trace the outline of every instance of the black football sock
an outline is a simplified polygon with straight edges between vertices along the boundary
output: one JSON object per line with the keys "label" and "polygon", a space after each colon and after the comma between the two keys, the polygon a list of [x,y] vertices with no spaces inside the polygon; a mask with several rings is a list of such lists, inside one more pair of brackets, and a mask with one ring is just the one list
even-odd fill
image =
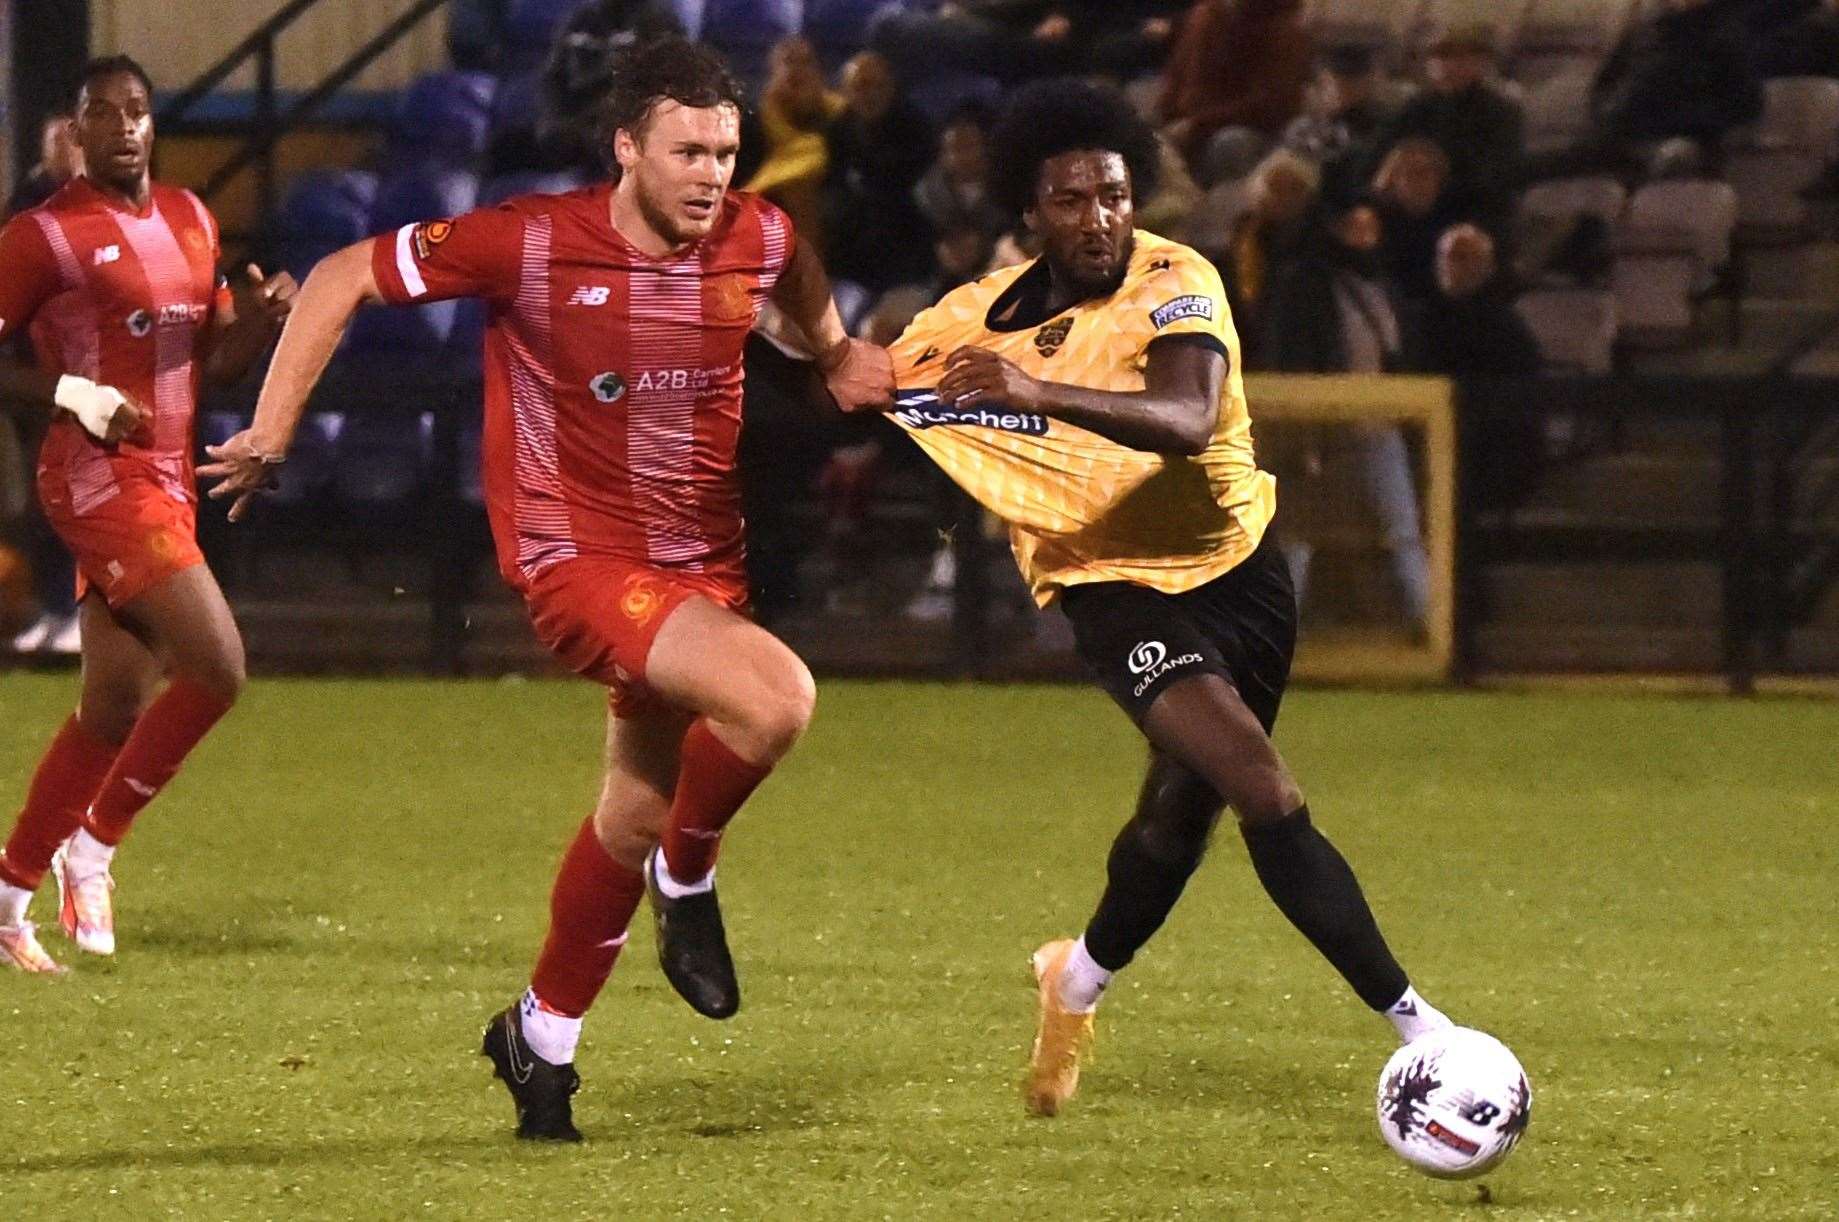
{"label": "black football sock", "polygon": [[1332,844],[1313,826],[1306,805],[1290,815],[1268,824],[1241,826],[1254,868],[1268,894],[1292,924],[1314,944],[1370,1008],[1383,1011],[1401,998],[1409,981],[1387,946],[1350,866]]}
{"label": "black football sock", "polygon": [[1161,927],[1203,857],[1207,843],[1204,824],[1193,836],[1154,831],[1139,818],[1132,818],[1115,838],[1107,863],[1108,884],[1085,933],[1086,947],[1094,962],[1109,971],[1121,970]]}

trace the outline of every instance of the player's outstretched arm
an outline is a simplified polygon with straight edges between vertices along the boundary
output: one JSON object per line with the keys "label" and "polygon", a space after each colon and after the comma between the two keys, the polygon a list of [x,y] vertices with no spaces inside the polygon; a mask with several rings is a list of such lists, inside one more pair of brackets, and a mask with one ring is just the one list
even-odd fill
{"label": "player's outstretched arm", "polygon": [[205,378],[215,385],[226,386],[239,382],[265,353],[286,320],[300,287],[286,270],[267,277],[256,264],[248,264],[232,282],[230,306],[218,314],[209,355],[205,363]]}
{"label": "player's outstretched arm", "polygon": [[382,300],[371,264],[372,243],[367,240],[342,249],[317,264],[294,301],[281,340],[265,378],[252,425],[220,445],[205,448],[212,462],[199,466],[198,475],[219,481],[207,492],[212,499],[235,498],[228,517],[239,521],[256,492],[273,483],[273,467],[285,458],[309,398],[359,305]]}
{"label": "player's outstretched arm", "polygon": [[1034,379],[1011,362],[986,349],[968,346],[951,352],[936,390],[941,401],[952,406],[972,406],[983,399],[1019,411],[1041,414],[1083,428],[1131,449],[1196,456],[1206,449],[1217,426],[1221,388],[1225,375],[1225,359],[1213,346],[1171,337],[1150,344],[1146,362],[1143,392],[1112,392]]}
{"label": "player's outstretched arm", "polygon": [[843,411],[882,410],[892,406],[895,387],[892,360],[885,348],[848,336],[832,296],[831,287],[820,260],[804,243],[799,243],[774,289],[773,301],[806,338],[827,388]]}

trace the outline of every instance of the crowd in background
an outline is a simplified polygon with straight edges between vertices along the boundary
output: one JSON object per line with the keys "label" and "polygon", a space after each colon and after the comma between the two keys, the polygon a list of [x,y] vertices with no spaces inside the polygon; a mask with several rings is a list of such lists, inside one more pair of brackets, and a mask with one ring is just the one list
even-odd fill
{"label": "crowd in background", "polygon": [[[1538,373],[1543,345],[1514,303],[1519,291],[1540,283],[1601,284],[1609,273],[1610,236],[1599,220],[1580,214],[1555,231],[1529,230],[1517,204],[1540,181],[1604,174],[1631,188],[1661,178],[1718,178],[1731,134],[1758,120],[1769,76],[1839,75],[1839,0],[1668,0],[1640,6],[1590,71],[1587,126],[1564,145],[1528,152],[1523,83],[1512,79],[1494,28],[1444,24],[1403,50],[1380,39],[1336,36],[1295,0],[771,0],[456,0],[449,41],[457,68],[497,74],[496,99],[474,172],[488,184],[565,184],[605,173],[595,116],[613,50],[629,40],[677,30],[721,45],[752,90],[736,184],[774,199],[823,253],[851,328],[883,342],[950,288],[1030,254],[1027,234],[991,200],[988,135],[1004,89],[1041,75],[1072,73],[1109,79],[1157,126],[1163,146],[1162,186],[1137,204],[1139,225],[1195,246],[1219,266],[1249,371],[1426,372],[1471,379]],[[1361,480],[1385,533],[1403,608],[1421,624],[1427,587],[1408,453],[1396,429],[1371,429],[1357,444]],[[861,510],[865,447],[846,445],[819,478],[848,516]],[[537,50],[517,51],[517,24],[549,19]],[[1540,437],[1509,439],[1533,464]],[[1306,575],[1306,547],[1291,555],[1299,578]]]}

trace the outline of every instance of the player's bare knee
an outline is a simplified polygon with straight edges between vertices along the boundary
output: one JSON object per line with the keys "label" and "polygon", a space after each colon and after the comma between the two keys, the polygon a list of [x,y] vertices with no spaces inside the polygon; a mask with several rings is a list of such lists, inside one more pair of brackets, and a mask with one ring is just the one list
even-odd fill
{"label": "player's bare knee", "polygon": [[1283,819],[1301,808],[1304,803],[1301,791],[1287,773],[1280,769],[1247,786],[1242,793],[1234,796],[1232,805],[1241,823],[1247,825],[1264,825]]}
{"label": "player's bare knee", "polygon": [[610,786],[595,810],[595,830],[597,838],[610,857],[628,869],[640,870],[646,857],[657,844],[668,809],[668,803],[656,794],[635,794],[625,789],[616,793]]}
{"label": "player's bare knee", "polygon": [[124,680],[86,685],[81,698],[78,719],[83,728],[97,738],[113,744],[123,743],[131,733],[148,702],[148,695],[137,682]]}
{"label": "player's bare knee", "polygon": [[175,675],[183,675],[191,682],[206,689],[227,705],[234,704],[240,696],[247,682],[246,660],[242,642],[238,639],[231,642],[225,642],[193,659],[187,659],[174,666]]}
{"label": "player's bare knee", "polygon": [[808,727],[815,710],[816,692],[814,680],[802,662],[787,651],[785,657],[765,674],[745,708],[739,712],[737,729],[744,743],[736,746],[754,764],[773,764],[790,751]]}

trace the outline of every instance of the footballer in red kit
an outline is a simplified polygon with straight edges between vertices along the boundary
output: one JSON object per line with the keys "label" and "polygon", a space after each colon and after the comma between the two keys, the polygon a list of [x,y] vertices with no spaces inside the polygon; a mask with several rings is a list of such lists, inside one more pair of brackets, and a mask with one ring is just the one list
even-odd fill
{"label": "footballer in red kit", "polygon": [[62,970],[43,950],[25,913],[31,896],[50,871],[60,889],[60,923],[84,951],[111,955],[115,947],[110,860],[133,821],[236,698],[243,680],[243,650],[234,619],[196,544],[196,490],[190,454],[200,384],[235,381],[264,353],[294,295],[292,279],[245,268],[233,292],[218,276],[219,236],[215,220],[197,196],[148,177],[153,136],[148,75],[131,58],[93,60],[84,70],[73,123],[86,169],[40,206],[21,213],[0,230],[0,343],[23,330],[33,343],[32,365],[0,360],[0,397],[53,413],[38,459],[38,491],[46,517],[77,561],[83,665],[81,702],[43,757],[0,859],[0,961],[33,973]]}
{"label": "footballer in red kit", "polygon": [[713,883],[723,829],[807,727],[816,694],[809,671],[790,649],[748,618],[738,469],[743,345],[762,310],[772,305],[808,340],[831,395],[846,409],[892,402],[892,361],[844,332],[821,264],[773,204],[729,188],[739,144],[740,90],[715,51],[676,37],[631,45],[616,56],[602,110],[602,136],[617,168],[613,182],[561,195],[529,195],[455,218],[432,219],[335,252],[310,274],[271,366],[251,428],[210,451],[211,496],[232,498],[234,520],[289,446],[309,395],[358,305],[480,297],[490,306],[485,345],[484,488],[500,569],[525,599],[536,633],[567,666],[610,690],[605,776],[598,801],[565,853],[551,894],[549,931],[523,998],[489,1021],[482,1047],[514,1099],[520,1137],[579,1141],[571,1109],[580,1022],[609,977],[639,903],[649,896],[664,975],[699,1014],[726,1019],[741,999]]}

